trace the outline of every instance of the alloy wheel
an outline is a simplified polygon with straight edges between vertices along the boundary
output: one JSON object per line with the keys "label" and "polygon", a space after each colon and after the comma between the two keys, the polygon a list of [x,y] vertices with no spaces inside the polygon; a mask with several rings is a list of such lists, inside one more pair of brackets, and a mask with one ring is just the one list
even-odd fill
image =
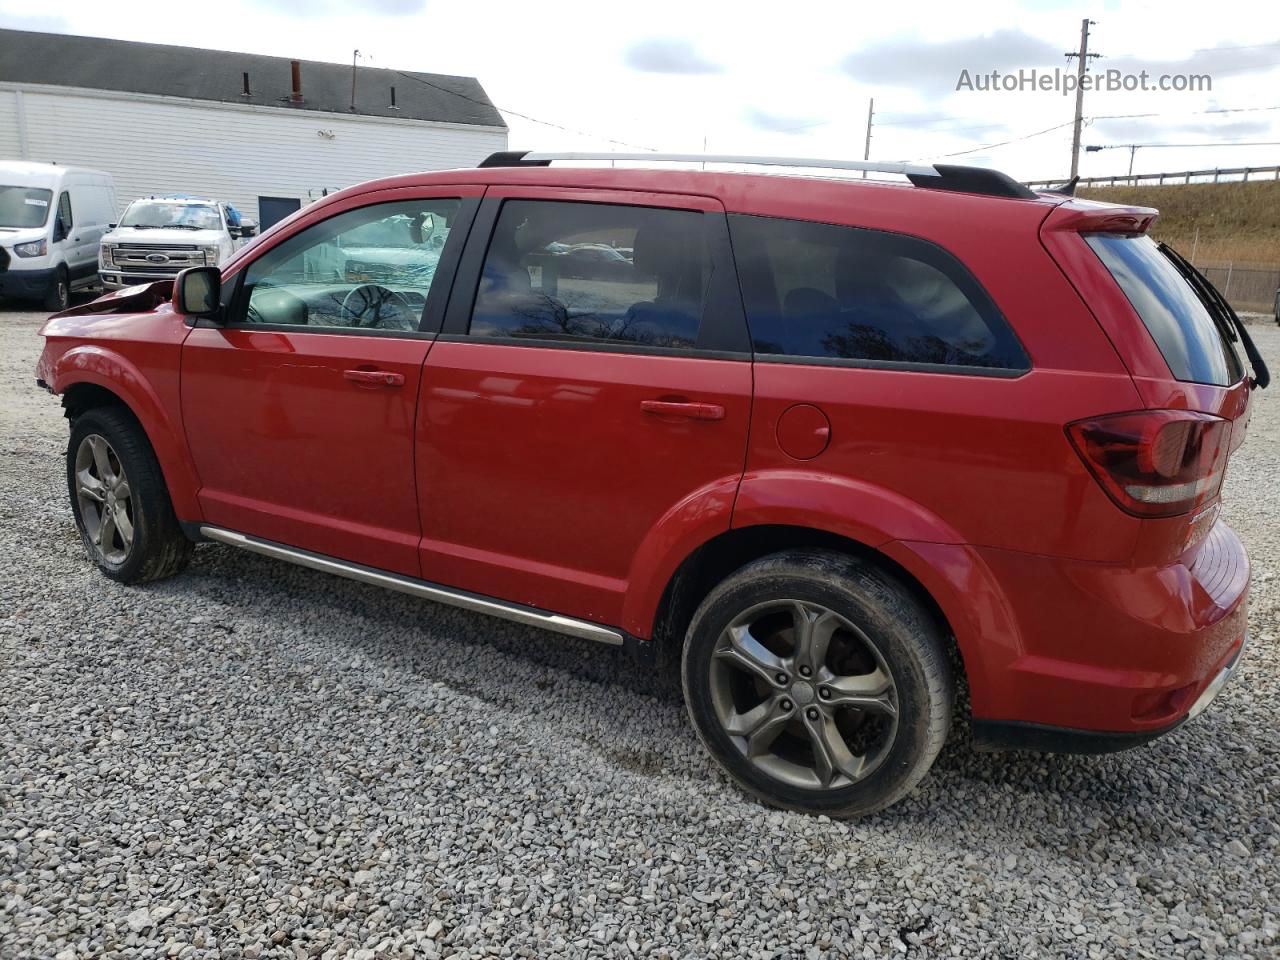
{"label": "alloy wheel", "polygon": [[752,606],[733,619],[717,639],[710,666],[710,691],[716,717],[738,751],[764,774],[795,787],[835,791],[870,776],[884,760],[895,740],[898,724],[898,695],[891,673],[876,647],[853,623],[831,609],[810,601],[782,600]]}
{"label": "alloy wheel", "polygon": [[134,511],[130,485],[119,457],[105,438],[97,434],[88,434],[81,442],[77,450],[75,464],[76,495],[84,528],[93,547],[111,564],[121,564],[126,560],[132,547],[134,535]]}

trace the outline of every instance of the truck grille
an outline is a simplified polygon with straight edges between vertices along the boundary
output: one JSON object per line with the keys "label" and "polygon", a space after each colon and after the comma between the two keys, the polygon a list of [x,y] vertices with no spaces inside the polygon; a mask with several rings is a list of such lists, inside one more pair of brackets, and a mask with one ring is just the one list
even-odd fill
{"label": "truck grille", "polygon": [[143,274],[159,276],[173,276],[185,268],[206,265],[204,252],[197,246],[168,245],[163,247],[132,244],[121,244],[115,248],[112,259],[116,269],[134,274]]}

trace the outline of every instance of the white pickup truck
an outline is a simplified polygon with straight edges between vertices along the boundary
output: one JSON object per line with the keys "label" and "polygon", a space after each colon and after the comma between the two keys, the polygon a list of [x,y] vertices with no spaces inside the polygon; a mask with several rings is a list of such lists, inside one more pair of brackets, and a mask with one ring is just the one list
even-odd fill
{"label": "white pickup truck", "polygon": [[194,266],[216,266],[227,260],[244,239],[256,235],[257,223],[239,216],[230,204],[213,199],[182,196],[156,196],[134,200],[116,225],[102,239],[99,255],[99,275],[104,289],[109,290],[176,277],[181,270]]}

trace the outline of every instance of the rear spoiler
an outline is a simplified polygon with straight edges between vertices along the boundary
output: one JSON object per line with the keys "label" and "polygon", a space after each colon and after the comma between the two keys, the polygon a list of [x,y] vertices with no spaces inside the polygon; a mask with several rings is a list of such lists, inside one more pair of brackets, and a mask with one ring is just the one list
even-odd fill
{"label": "rear spoiler", "polygon": [[1108,233],[1139,234],[1146,233],[1159,215],[1159,210],[1147,207],[1120,205],[1073,199],[1063,203],[1057,208],[1051,224],[1045,224],[1052,229],[1085,233]]}

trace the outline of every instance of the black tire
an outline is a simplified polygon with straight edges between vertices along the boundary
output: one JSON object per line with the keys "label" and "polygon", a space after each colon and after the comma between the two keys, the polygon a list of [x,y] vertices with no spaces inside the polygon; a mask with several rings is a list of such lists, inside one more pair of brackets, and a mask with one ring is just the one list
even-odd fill
{"label": "black tire", "polygon": [[[194,545],[184,534],[174,512],[158,461],[144,431],[130,412],[120,407],[98,407],[82,413],[73,420],[66,460],[68,486],[75,522],[90,558],[107,577],[125,584],[141,583],[170,577],[182,571],[188,564]],[[129,491],[128,515],[131,522],[131,543],[122,556],[111,556],[100,544],[96,544],[86,522],[85,509],[94,514],[98,507],[83,505],[77,482],[77,455],[90,436],[104,438],[126,479]],[[98,526],[91,517],[89,525]]]}
{"label": "black tire", "polygon": [[[923,605],[895,579],[875,564],[833,551],[805,550],[777,554],[749,563],[716,586],[696,611],[686,636],[681,666],[686,705],[701,741],[728,774],[747,791],[772,806],[835,817],[855,817],[878,811],[901,799],[924,778],[945,741],[953,708],[954,680],[941,631]],[[892,691],[882,695],[896,712],[877,719],[871,712],[833,706],[809,698],[833,695],[815,679],[799,684],[796,673],[809,670],[798,653],[779,661],[791,672],[790,686],[767,690],[770,702],[794,713],[773,723],[781,732],[765,753],[765,763],[783,767],[779,777],[746,756],[746,738],[730,736],[722,719],[726,697],[739,697],[741,680],[730,679],[734,693],[726,693],[723,660],[739,671],[742,665],[726,650],[729,627],[774,604],[795,602],[806,611],[827,610],[814,622],[839,623],[828,648],[835,652],[837,643],[873,663],[871,676],[892,678]],[[805,786],[770,751],[817,757],[818,730],[835,729],[837,715],[842,729],[850,724],[878,731],[875,763],[867,763],[873,747],[858,756],[864,764],[856,776],[833,775],[828,786]],[[825,666],[836,653],[823,653],[820,671],[834,685],[848,680]],[[770,683],[747,670],[747,698]],[[786,626],[767,643],[785,645]],[[817,707],[824,707],[833,719],[819,721]],[[753,640],[760,627],[755,621],[748,628]],[[801,685],[803,697],[791,693]],[[815,722],[806,724],[801,711]]]}
{"label": "black tire", "polygon": [[55,274],[54,281],[44,299],[43,305],[45,309],[51,312],[60,312],[68,308],[70,301],[69,274],[65,266],[59,268]]}

